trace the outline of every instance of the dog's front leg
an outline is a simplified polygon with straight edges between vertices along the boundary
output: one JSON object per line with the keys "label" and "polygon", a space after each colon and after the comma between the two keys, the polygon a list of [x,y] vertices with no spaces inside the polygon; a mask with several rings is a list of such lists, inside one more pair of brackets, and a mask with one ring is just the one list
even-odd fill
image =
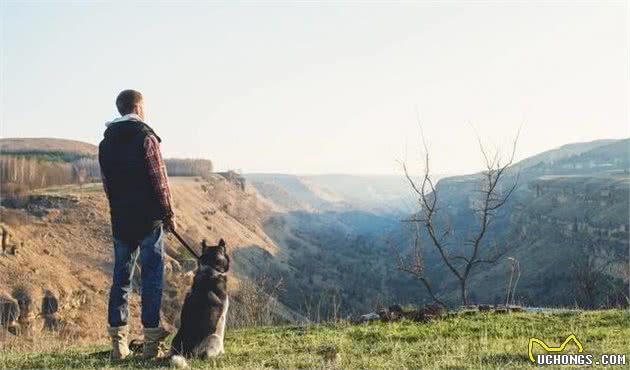
{"label": "dog's front leg", "polygon": [[229,298],[230,297],[226,296],[225,305],[223,308],[221,316],[218,321],[217,330],[216,334],[220,338],[221,346],[221,353],[223,353],[223,346],[227,316],[228,311],[229,307]]}
{"label": "dog's front leg", "polygon": [[207,357],[215,357],[220,355],[224,353],[223,342],[219,336],[214,334],[208,338],[207,345],[203,354]]}

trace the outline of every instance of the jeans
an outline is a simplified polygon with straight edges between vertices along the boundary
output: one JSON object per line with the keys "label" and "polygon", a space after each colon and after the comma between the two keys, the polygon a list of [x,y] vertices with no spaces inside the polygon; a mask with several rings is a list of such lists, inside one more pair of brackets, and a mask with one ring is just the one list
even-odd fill
{"label": "jeans", "polygon": [[162,239],[164,234],[161,226],[157,226],[146,236],[141,241],[132,243],[118,239],[114,237],[114,262],[113,281],[110,293],[108,308],[108,323],[110,327],[126,326],[128,318],[128,300],[134,268],[138,253],[133,253],[140,248],[141,275],[142,323],[145,328],[157,328],[160,323],[160,310],[163,286],[164,255]]}

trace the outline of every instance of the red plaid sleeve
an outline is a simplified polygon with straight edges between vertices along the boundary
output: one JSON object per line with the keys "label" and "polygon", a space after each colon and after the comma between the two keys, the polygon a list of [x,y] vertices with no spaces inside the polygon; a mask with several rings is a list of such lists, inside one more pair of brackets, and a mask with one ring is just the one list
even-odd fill
{"label": "red plaid sleeve", "polygon": [[148,135],[145,140],[144,144],[145,152],[145,158],[148,165],[150,180],[157,195],[160,203],[167,217],[174,215],[172,207],[172,200],[167,177],[166,168],[160,151],[158,139],[153,135]]}

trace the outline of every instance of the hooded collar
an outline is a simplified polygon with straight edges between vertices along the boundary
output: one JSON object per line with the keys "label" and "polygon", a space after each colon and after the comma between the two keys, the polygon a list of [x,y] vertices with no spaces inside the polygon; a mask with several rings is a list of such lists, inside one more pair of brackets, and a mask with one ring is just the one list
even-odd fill
{"label": "hooded collar", "polygon": [[130,113],[117,118],[111,121],[106,122],[104,126],[108,127],[112,124],[117,122],[130,121],[134,121],[143,122],[143,121],[140,117],[140,116],[134,113]]}
{"label": "hooded collar", "polygon": [[159,142],[161,142],[161,138],[155,133],[151,127],[144,122],[142,120],[139,115],[131,113],[117,118],[106,123],[106,129],[103,136],[112,138],[117,137],[120,139],[127,140],[136,135],[137,135],[139,129],[146,134],[154,135]]}

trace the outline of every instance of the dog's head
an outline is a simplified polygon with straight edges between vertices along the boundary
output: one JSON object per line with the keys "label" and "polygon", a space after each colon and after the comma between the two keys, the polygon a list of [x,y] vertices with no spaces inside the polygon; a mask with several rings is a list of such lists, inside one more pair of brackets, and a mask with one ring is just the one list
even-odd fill
{"label": "dog's head", "polygon": [[202,250],[202,254],[198,261],[200,270],[204,270],[204,268],[210,268],[220,273],[225,273],[229,271],[230,259],[227,253],[226,244],[222,238],[217,245],[212,246],[208,245],[205,239],[201,242]]}

